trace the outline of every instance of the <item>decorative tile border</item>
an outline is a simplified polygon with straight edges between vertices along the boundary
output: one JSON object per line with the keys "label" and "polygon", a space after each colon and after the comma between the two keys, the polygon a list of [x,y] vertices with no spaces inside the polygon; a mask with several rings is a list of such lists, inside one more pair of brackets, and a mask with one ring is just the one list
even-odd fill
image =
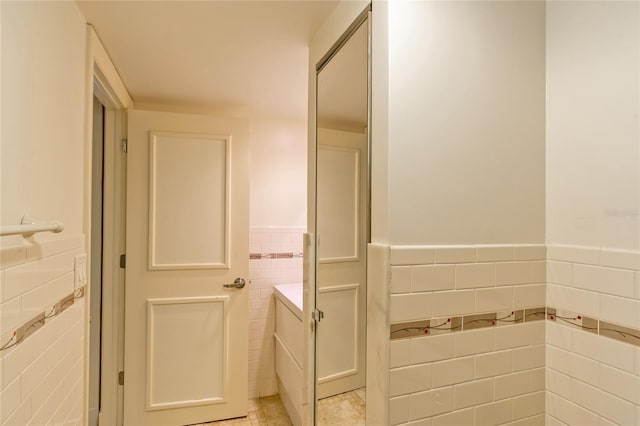
{"label": "decorative tile border", "polygon": [[462,332],[482,328],[506,325],[519,324],[542,320],[545,318],[546,312],[545,307],[530,308],[503,312],[504,311],[482,314],[478,314],[462,316],[435,318],[426,320],[407,322],[392,324],[390,332],[390,339],[393,340],[428,335],[435,335],[456,332]]}
{"label": "decorative tile border", "polygon": [[266,259],[286,259],[299,258],[303,258],[303,253],[283,252],[285,253],[250,253],[249,258],[251,260]]}
{"label": "decorative tile border", "polygon": [[548,307],[547,310],[547,320],[554,321],[578,328],[591,333],[610,338],[637,346],[640,346],[640,329],[636,329],[588,317],[569,311]]}
{"label": "decorative tile border", "polygon": [[435,318],[424,320],[392,324],[390,330],[390,340],[404,339],[413,337],[438,335],[455,332],[462,332],[476,329],[506,325],[522,324],[545,319],[563,323],[602,336],[610,338],[640,347],[640,330],[584,316],[570,311],[558,309],[551,307],[536,307],[506,312],[499,312],[461,316]]}
{"label": "decorative tile border", "polygon": [[21,325],[16,327],[14,331],[3,336],[0,346],[0,351],[8,350],[22,343],[33,333],[45,325],[47,321],[57,316],[73,305],[77,299],[83,298],[85,294],[86,285],[73,290],[75,291],[70,293],[51,306],[47,311],[42,311]]}

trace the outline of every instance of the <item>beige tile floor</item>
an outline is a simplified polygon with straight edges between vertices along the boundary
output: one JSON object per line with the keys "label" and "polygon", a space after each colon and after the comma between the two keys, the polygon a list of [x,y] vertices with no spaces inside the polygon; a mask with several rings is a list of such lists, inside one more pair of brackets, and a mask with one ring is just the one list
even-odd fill
{"label": "beige tile floor", "polygon": [[365,426],[365,396],[364,389],[359,389],[354,391],[348,392],[323,399],[318,401],[318,405],[317,422],[318,426]]}
{"label": "beige tile floor", "polygon": [[[322,399],[318,403],[318,426],[365,426],[365,399],[364,388]],[[278,395],[249,400],[248,409],[248,415],[245,417],[201,424],[196,426],[288,426],[292,424]]]}

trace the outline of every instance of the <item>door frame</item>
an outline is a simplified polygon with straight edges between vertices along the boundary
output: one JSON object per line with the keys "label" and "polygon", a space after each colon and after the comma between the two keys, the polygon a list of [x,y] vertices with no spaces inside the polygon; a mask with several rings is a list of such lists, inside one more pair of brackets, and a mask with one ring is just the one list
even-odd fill
{"label": "door frame", "polygon": [[[122,370],[123,359],[124,299],[124,271],[120,269],[120,254],[124,254],[125,210],[126,157],[121,150],[121,141],[126,138],[126,111],[134,104],[117,71],[92,26],[88,23],[86,40],[85,113],[84,176],[83,230],[85,237],[85,247],[88,254],[87,271],[91,270],[90,262],[92,218],[91,210],[92,188],[92,163],[93,99],[94,95],[105,105],[104,149],[103,208],[102,218],[103,222],[102,331],[100,405],[98,424],[107,425],[122,425],[123,387],[118,385],[118,372]],[[84,394],[89,396],[89,365],[91,361],[89,352],[90,338],[89,309],[91,297],[90,286],[87,286],[87,296],[85,300],[85,337]],[[84,423],[88,421],[88,398],[86,398],[83,409]]]}

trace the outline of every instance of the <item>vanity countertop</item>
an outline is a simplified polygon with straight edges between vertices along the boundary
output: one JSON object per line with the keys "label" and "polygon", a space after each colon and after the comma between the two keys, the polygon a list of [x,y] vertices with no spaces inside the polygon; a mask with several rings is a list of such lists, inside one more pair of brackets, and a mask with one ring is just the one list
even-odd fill
{"label": "vanity countertop", "polygon": [[294,283],[292,284],[279,284],[274,286],[274,295],[294,313],[298,319],[302,320],[303,299],[302,283]]}

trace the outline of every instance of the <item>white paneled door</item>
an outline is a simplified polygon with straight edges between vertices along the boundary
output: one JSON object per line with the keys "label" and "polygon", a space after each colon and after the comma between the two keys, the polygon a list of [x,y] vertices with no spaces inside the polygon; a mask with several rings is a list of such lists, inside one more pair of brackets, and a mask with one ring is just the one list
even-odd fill
{"label": "white paneled door", "polygon": [[317,278],[318,292],[316,305],[324,314],[324,318],[319,324],[317,330],[317,374],[318,380],[317,397],[322,398],[360,388],[365,385],[366,284],[367,207],[366,203],[367,151],[367,138],[365,132],[353,132],[319,128],[317,135],[317,230],[319,241],[318,252],[319,260]]}
{"label": "white paneled door", "polygon": [[244,120],[148,111],[130,111],[129,116],[127,167],[127,213],[124,396],[124,425],[184,425],[243,416],[247,413],[248,285],[242,287],[241,281],[248,278],[249,124]]}

